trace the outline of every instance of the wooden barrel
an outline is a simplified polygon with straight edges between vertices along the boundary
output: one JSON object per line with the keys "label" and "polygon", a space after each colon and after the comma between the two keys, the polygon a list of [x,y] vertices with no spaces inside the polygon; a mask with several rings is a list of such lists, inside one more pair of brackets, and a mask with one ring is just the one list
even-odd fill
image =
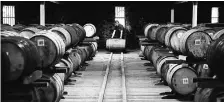
{"label": "wooden barrel", "polygon": [[210,70],[210,69],[207,64],[198,64],[197,66],[196,64],[197,74],[198,72],[198,77],[204,78],[208,77],[212,77],[213,75]]}
{"label": "wooden barrel", "polygon": [[[71,45],[72,41],[71,43],[72,39],[72,35],[70,32],[65,29],[67,27],[52,27],[54,28],[50,29],[52,32],[56,32],[63,40],[67,47]],[[78,39],[77,38],[79,37],[75,36],[75,35],[77,34],[73,34],[74,35],[73,39],[74,37],[76,38],[74,39],[73,40],[73,44],[75,40],[76,42],[77,44],[78,42],[77,43]]]}
{"label": "wooden barrel", "polygon": [[67,74],[66,72],[63,80],[67,80],[72,74],[73,70],[73,63],[71,59],[67,57],[65,58],[63,58],[59,61],[60,62],[55,65],[57,67],[67,67]]}
{"label": "wooden barrel", "polygon": [[83,42],[79,45],[84,46],[88,47],[86,48],[89,54],[88,57],[88,59],[91,59],[94,55],[95,57],[96,51],[97,50],[94,43],[90,42]]}
{"label": "wooden barrel", "polygon": [[180,49],[181,53],[183,53],[185,55],[193,57],[197,59],[201,59],[205,58],[206,51],[208,47],[211,42],[211,38],[206,32],[195,29],[190,29],[192,30],[189,30],[182,35],[184,36],[181,36],[180,41]]}
{"label": "wooden barrel", "polygon": [[155,29],[156,35],[156,40],[163,44],[165,43],[165,38],[166,32],[168,28],[168,26],[164,25],[162,25],[160,26]]}
{"label": "wooden barrel", "polygon": [[72,51],[69,55],[68,58],[71,60],[73,65],[72,64],[73,68],[73,72],[77,70],[78,70],[78,69],[81,64],[81,60],[80,55],[76,52]]}
{"label": "wooden barrel", "polygon": [[165,68],[168,68],[166,67],[164,67],[166,61],[169,60],[176,60],[178,59],[174,56],[162,56],[162,57],[158,59],[156,66],[157,72],[158,75],[161,76],[162,70],[165,71]]}
{"label": "wooden barrel", "polygon": [[2,67],[4,82],[8,82],[17,80],[25,76],[28,76],[34,72],[39,66],[40,68],[40,56],[37,48],[33,42],[25,38],[21,37],[15,37],[11,36],[13,37],[9,37],[2,39],[1,40],[1,52],[6,54],[2,56],[2,60],[6,61],[4,67]]}
{"label": "wooden barrel", "polygon": [[37,87],[38,92],[39,96],[40,94],[41,100],[40,102],[59,102],[59,101],[61,98],[63,94],[64,88],[63,79],[64,79],[61,74],[63,73],[58,74],[60,73],[56,73],[54,74],[43,74],[42,79],[45,79],[50,80],[49,86],[47,87]]}
{"label": "wooden barrel", "polygon": [[183,33],[187,31],[188,30],[184,28],[179,26],[180,27],[175,26],[171,26],[173,27],[170,27],[167,31],[165,35],[165,44],[167,47],[171,47],[171,37],[173,36],[173,37],[172,41],[173,39],[175,43],[176,40],[178,43],[179,39],[177,39],[181,37]]}
{"label": "wooden barrel", "polygon": [[1,27],[1,31],[15,31],[16,32],[15,28],[14,30],[13,27],[7,24],[2,24],[0,25]]}
{"label": "wooden barrel", "polygon": [[[66,53],[68,53],[68,58],[70,58],[72,60],[73,64],[73,69],[74,71],[77,70],[78,66],[77,68],[77,65],[80,66],[82,63],[82,59],[81,54],[78,53],[78,48],[73,49],[75,48],[71,48],[67,50]],[[76,63],[76,61],[77,61],[77,62]],[[77,64],[77,63],[78,63],[79,64]]]}
{"label": "wooden barrel", "polygon": [[144,57],[144,52],[145,46],[144,45],[140,45],[140,50],[139,57]]}
{"label": "wooden barrel", "polygon": [[223,36],[224,34],[224,29],[223,29],[221,30],[220,30],[213,35],[212,38],[214,40],[215,40]]}
{"label": "wooden barrel", "polygon": [[193,78],[196,78],[197,76],[197,74],[195,70],[187,65],[183,63],[184,64],[175,65],[177,64],[171,65],[170,66],[166,76],[166,80],[170,88],[175,92],[181,95],[187,95],[193,93],[196,89],[196,83],[193,83]]}
{"label": "wooden barrel", "polygon": [[47,68],[47,69],[59,62],[60,60],[63,56],[65,52],[65,44],[62,39],[59,35],[53,32],[49,31],[41,31],[37,33],[35,33],[37,34],[32,37],[31,36],[31,40],[34,42],[38,49],[41,61],[42,68]]}
{"label": "wooden barrel", "polygon": [[224,97],[223,96],[224,89],[222,88],[198,88],[195,94],[194,98],[194,102],[223,102],[220,100],[218,101],[218,98]]}
{"label": "wooden barrel", "polygon": [[86,61],[87,55],[86,51],[84,50],[86,49],[81,48],[77,47],[79,48],[76,48],[77,53],[80,55],[81,60],[81,64],[82,64]]}
{"label": "wooden barrel", "polygon": [[34,27],[27,27],[29,28],[24,28],[20,33],[20,35],[28,39],[29,39],[35,35],[35,33],[39,32],[40,31],[42,30]]}
{"label": "wooden barrel", "polygon": [[152,50],[158,47],[159,46],[154,46],[150,45],[145,47],[143,55],[144,55],[147,60],[152,61]]}
{"label": "wooden barrel", "polygon": [[94,36],[96,32],[96,28],[93,24],[89,23],[88,23],[83,26],[83,27],[86,33],[86,37],[93,37]]}
{"label": "wooden barrel", "polygon": [[88,46],[88,48],[89,46],[88,51],[90,54],[89,58],[94,57],[96,55],[97,49],[97,43],[95,42],[84,42],[80,45]]}
{"label": "wooden barrel", "polygon": [[158,59],[160,59],[162,57],[159,53],[161,52],[155,50],[161,50],[165,48],[157,47],[153,47],[151,50],[150,55],[149,55],[154,67],[157,68],[156,64],[157,64]]}
{"label": "wooden barrel", "polygon": [[213,42],[212,43],[209,47],[207,51],[206,57],[208,65],[211,70],[211,73],[213,73],[217,75],[218,79],[222,80],[224,83],[223,67],[224,49],[223,51],[224,42],[223,44],[224,40],[224,37],[222,37],[218,39]]}
{"label": "wooden barrel", "polygon": [[144,31],[145,37],[149,39],[150,40],[156,40],[156,38],[155,31],[158,26],[160,25],[156,24],[149,24],[145,27]]}
{"label": "wooden barrel", "polygon": [[1,37],[6,37],[15,36],[19,36],[21,35],[17,32],[13,31],[1,31]]}
{"label": "wooden barrel", "polygon": [[79,46],[79,48],[84,49],[85,53],[86,51],[86,55],[85,62],[87,59],[88,61],[90,57],[93,52],[93,50],[90,45],[85,45],[87,46]]}
{"label": "wooden barrel", "polygon": [[[167,78],[167,74],[169,69],[170,68],[175,65],[178,65],[176,64],[172,64],[166,63],[162,65],[161,70],[161,79],[165,82],[167,83],[167,79],[166,81]],[[172,59],[174,58],[171,59],[173,60],[177,60],[177,58]]]}
{"label": "wooden barrel", "polygon": [[91,57],[94,57],[96,55],[97,51],[97,43],[95,42],[91,42],[91,45],[93,49],[93,52]]}
{"label": "wooden barrel", "polygon": [[209,34],[211,38],[213,37],[216,32],[215,29],[208,27],[200,27],[197,29],[205,32]]}
{"label": "wooden barrel", "polygon": [[166,39],[167,43],[166,41],[167,46],[170,46],[173,50],[173,51],[181,53],[180,52],[180,45],[181,47],[180,43],[180,39],[182,35],[183,37],[183,34],[188,30],[182,27],[174,27],[168,31],[166,35],[168,35],[168,38]]}
{"label": "wooden barrel", "polygon": [[80,41],[83,41],[84,40],[86,36],[86,32],[84,28],[80,25],[76,23],[72,23],[74,24],[69,25],[75,29],[79,37]]}
{"label": "wooden barrel", "polygon": [[124,50],[126,46],[126,40],[124,39],[114,38],[110,38],[112,39],[107,39],[106,44],[106,48],[110,50]]}
{"label": "wooden barrel", "polygon": [[26,28],[26,26],[21,24],[16,24],[15,26],[14,24],[12,28],[20,32],[21,31],[25,28]]}

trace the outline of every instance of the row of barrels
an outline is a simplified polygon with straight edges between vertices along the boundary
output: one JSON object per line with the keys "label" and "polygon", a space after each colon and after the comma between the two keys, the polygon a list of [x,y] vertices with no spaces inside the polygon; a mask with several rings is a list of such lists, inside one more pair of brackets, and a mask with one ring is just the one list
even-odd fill
{"label": "row of barrels", "polygon": [[[173,91],[174,92],[180,95],[188,95],[193,93],[196,89],[196,85],[197,84],[193,83],[193,78],[197,78],[197,73],[194,68],[193,68],[185,62],[178,64],[166,63],[166,61],[171,60],[178,60],[178,57],[174,56],[176,55],[171,54],[165,55],[167,54],[162,54],[165,52],[159,52],[162,50],[166,50],[168,49],[158,46],[146,46],[143,52],[144,52],[144,56],[145,56],[147,60],[151,61],[151,62],[156,69],[157,74],[159,75],[164,82],[168,84],[168,85]],[[169,53],[171,52],[167,52],[165,53]]]}
{"label": "row of barrels", "polygon": [[[204,56],[207,61],[206,60],[206,64],[198,64],[190,65],[191,69],[193,69],[197,76],[203,78],[208,77],[210,78],[216,76],[215,78],[223,82],[224,82],[224,77],[222,73],[222,68],[220,68],[224,65],[222,63],[223,53],[224,53],[222,49],[223,43],[223,39],[224,39],[222,35],[224,34],[224,30],[223,29],[213,33],[213,36],[207,32],[212,39],[211,42],[205,50],[205,54]],[[151,52],[152,47],[150,46],[141,46],[142,53],[148,60],[152,61],[152,62],[156,69],[158,74],[162,77],[162,78],[174,91],[178,93],[169,81],[170,79],[171,78],[167,77],[167,70],[164,71],[164,66],[168,67],[172,66],[171,67],[175,64],[168,64],[171,66],[169,66],[166,64],[166,60],[174,60],[179,59],[175,56],[170,56],[166,58],[168,59],[160,57],[159,55],[161,54],[155,54],[152,50]],[[213,101],[221,102],[223,99],[223,92],[224,92],[223,88],[199,88],[195,87],[193,92],[190,92],[195,94],[194,101],[195,102],[215,102]],[[184,76],[186,75],[182,73],[178,75]],[[185,78],[185,80],[185,85],[187,82]],[[172,80],[176,82],[178,80]],[[166,73],[164,77],[164,72]],[[155,46],[153,47],[157,47],[159,46]],[[183,82],[184,84],[184,80],[183,78]],[[190,66],[188,65],[187,65],[188,67]],[[154,48],[157,49],[159,48]]]}
{"label": "row of barrels", "polygon": [[58,27],[54,27],[49,30],[42,30],[37,28],[33,28],[31,27],[23,29],[23,30],[20,34],[16,34],[16,32],[10,31],[5,31],[1,32],[1,35],[4,39],[4,37],[8,37],[18,35],[22,36],[29,39],[35,43],[39,52],[40,56],[41,67],[45,68],[49,68],[57,63],[62,57],[67,49],[68,49],[79,44],[79,42],[83,41],[86,35],[86,32],[83,27],[78,24],[75,23],[75,24],[59,26]]}
{"label": "row of barrels", "polygon": [[194,94],[194,102],[214,102],[218,100],[220,100],[217,102],[222,102],[221,100],[223,96],[224,89],[222,88],[201,88],[197,87],[196,83],[193,82],[193,78],[198,78],[196,77],[205,78],[209,78],[211,77],[217,78],[216,76],[214,77],[214,73],[212,73],[211,69],[208,65],[210,64],[194,64],[192,65],[185,62],[178,64],[167,63],[167,61],[174,60],[172,61],[179,60],[179,59],[184,60],[178,56],[178,57],[174,55],[170,52],[165,52],[170,54],[165,54],[161,51],[168,50],[164,48],[159,46],[146,46],[144,51],[144,55],[148,54],[150,57],[145,56],[147,60],[150,60],[155,68],[157,73],[165,83],[166,84],[176,93],[181,95],[185,95]]}
{"label": "row of barrels", "polygon": [[[22,88],[18,86],[16,86],[18,87],[12,86],[16,84],[5,85],[3,82],[4,91],[2,92],[4,93],[3,100],[11,102],[19,102],[17,101],[26,102],[59,102],[64,92],[64,85],[65,83],[73,73],[81,68],[84,63],[85,65],[85,61],[89,60],[95,56],[96,55],[97,47],[97,43],[95,42],[84,42],[77,46],[78,47],[68,49],[63,57],[55,66],[57,68],[66,68],[68,72],[64,73],[52,73],[44,72],[39,80],[50,80],[50,81],[46,87],[40,87],[36,86],[26,87],[23,86]],[[16,97],[21,97],[20,99],[13,99]],[[6,75],[10,74],[11,76],[11,73],[5,73]],[[21,98],[23,97],[27,97],[25,98]],[[6,69],[5,67],[2,68]],[[29,98],[29,100],[26,99]],[[24,39],[26,38],[21,38]],[[10,97],[12,98],[7,98]]]}
{"label": "row of barrels", "polygon": [[[53,28],[56,29],[60,29],[62,32],[61,28],[56,28],[59,27],[65,28],[64,26],[78,26],[79,29],[84,30],[85,30],[86,34],[85,33],[85,37],[93,37],[96,33],[96,28],[93,24],[89,23],[88,23],[83,26],[78,25],[80,24],[74,23],[72,24],[57,24],[45,26],[39,25],[33,25],[27,26],[20,24],[19,24],[12,26],[4,24],[1,24],[1,32],[8,31],[9,35],[10,34],[9,32],[16,34],[13,36],[21,36],[25,37],[29,39],[31,37],[36,33],[43,30],[49,30]],[[78,27],[74,27],[76,28]],[[66,32],[65,30],[64,32]],[[68,30],[68,27],[67,28]],[[7,37],[7,34],[6,35]]]}
{"label": "row of barrels", "polygon": [[[224,51],[222,50],[224,45],[223,46],[224,37],[219,37],[213,42],[212,42],[208,48],[206,56],[206,61],[208,66],[203,68],[204,70],[200,71],[202,72],[198,74],[200,75],[201,73],[203,76],[200,77],[208,77],[213,79],[217,79],[221,82],[223,83],[224,81],[224,76],[222,72],[223,72],[223,65],[224,65],[222,61],[223,55],[224,55]],[[224,94],[224,88],[222,87],[198,87],[194,97],[194,102],[222,102],[223,100]],[[206,73],[206,75],[204,75],[202,74]],[[212,82],[211,84],[213,84]],[[208,70],[205,70],[206,69]]]}
{"label": "row of barrels", "polygon": [[190,28],[190,29],[184,26],[180,25],[167,25],[151,24],[147,24],[144,29],[145,37],[152,41],[156,41],[172,49],[175,53],[193,57],[197,59],[205,59],[207,49],[211,42],[222,36],[224,33],[224,29],[217,31],[211,28],[205,27],[200,27]]}
{"label": "row of barrels", "polygon": [[[6,80],[10,81],[11,80],[15,80],[24,75],[27,73],[29,74],[34,71],[32,70],[39,69],[44,70],[53,69],[55,64],[59,62],[69,48],[76,47],[85,37],[86,32],[85,31],[83,27],[78,24],[74,24],[70,25],[66,25],[58,27],[55,27],[49,30],[39,30],[36,28],[30,29],[32,28],[25,28],[24,31],[30,31],[28,32],[21,32],[20,34],[28,37],[15,36],[13,35],[17,35],[16,32],[10,31],[2,31],[1,33],[2,53],[5,57],[5,63],[6,62],[5,66],[10,66],[11,68],[6,67],[4,71],[8,72],[6,76]],[[94,49],[96,49],[95,46]],[[32,30],[32,35],[31,33]]]}

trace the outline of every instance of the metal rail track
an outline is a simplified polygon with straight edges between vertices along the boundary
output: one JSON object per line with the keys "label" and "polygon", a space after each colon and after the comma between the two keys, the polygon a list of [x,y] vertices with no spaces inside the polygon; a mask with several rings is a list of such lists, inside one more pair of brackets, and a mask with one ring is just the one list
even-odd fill
{"label": "metal rail track", "polygon": [[[103,83],[101,87],[99,95],[98,102],[103,102],[105,94],[105,91],[107,87],[109,73],[111,69],[110,68],[113,56],[113,52],[111,52],[110,55],[109,59],[107,64],[106,73],[104,76]],[[122,51],[121,54],[121,58],[120,56],[121,60],[120,58],[121,62],[121,66],[120,64],[121,68],[121,72],[122,74],[121,76],[122,80],[121,85],[122,83],[122,102],[127,102],[127,95],[126,84],[125,77],[124,62],[124,55]]]}

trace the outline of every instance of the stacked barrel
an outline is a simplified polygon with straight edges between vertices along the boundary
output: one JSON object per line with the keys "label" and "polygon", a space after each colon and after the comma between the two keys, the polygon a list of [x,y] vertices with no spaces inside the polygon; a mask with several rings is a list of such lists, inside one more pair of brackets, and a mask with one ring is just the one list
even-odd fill
{"label": "stacked barrel", "polygon": [[[2,39],[1,37],[2,48],[1,52],[2,58],[3,83],[4,91],[3,89],[4,95],[3,100],[10,101],[15,101],[21,100],[26,101],[51,102],[58,102],[62,96],[64,91],[64,83],[67,82],[70,76],[85,65],[85,61],[91,60],[96,54],[97,48],[97,42],[82,42],[86,36],[86,32],[84,28],[76,23],[71,24],[53,26],[47,30],[40,29],[36,27],[27,27],[18,32],[6,30],[1,32]],[[25,98],[18,98],[20,99],[14,97],[27,97]]]}
{"label": "stacked barrel", "polygon": [[[223,29],[218,31],[208,27],[198,27],[190,28],[183,25],[165,24],[167,25],[151,24],[147,24],[144,28],[144,34],[147,40],[141,41],[143,46],[141,47],[141,51],[146,60],[150,61],[156,69],[157,74],[160,76],[164,83],[168,85],[174,92],[180,95],[188,95],[193,94],[197,89],[197,85],[193,81],[194,78],[201,77],[211,77],[215,74],[217,74],[217,77],[222,80],[223,77],[221,69],[222,65],[221,60],[222,52],[221,48],[224,31]],[[203,61],[205,63],[199,63]],[[196,102],[201,102],[200,100]]]}

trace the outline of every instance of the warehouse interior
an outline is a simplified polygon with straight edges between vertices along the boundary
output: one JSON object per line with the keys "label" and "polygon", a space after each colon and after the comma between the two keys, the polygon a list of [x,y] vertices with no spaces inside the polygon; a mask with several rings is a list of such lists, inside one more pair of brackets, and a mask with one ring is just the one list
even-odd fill
{"label": "warehouse interior", "polygon": [[[108,102],[208,102],[224,102],[224,78],[223,74],[224,42],[224,7],[224,1],[1,1],[1,55],[3,102]],[[115,21],[119,22],[118,27]],[[113,36],[120,36],[120,39]]]}

